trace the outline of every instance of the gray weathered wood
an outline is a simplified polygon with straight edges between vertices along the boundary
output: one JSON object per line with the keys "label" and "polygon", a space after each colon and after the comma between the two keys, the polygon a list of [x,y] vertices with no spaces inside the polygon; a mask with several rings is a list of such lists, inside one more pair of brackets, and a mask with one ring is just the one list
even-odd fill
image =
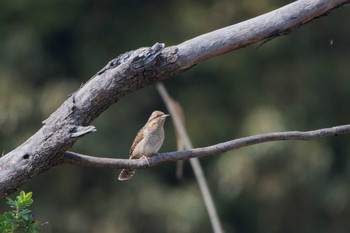
{"label": "gray weathered wood", "polygon": [[295,131],[277,132],[261,134],[240,138],[205,147],[171,152],[162,153],[148,158],[148,161],[143,159],[137,160],[103,158],[66,151],[64,157],[65,163],[83,166],[99,167],[116,169],[117,168],[122,168],[141,169],[157,165],[166,162],[182,160],[194,158],[214,156],[228,151],[238,149],[249,146],[269,142],[291,140],[312,140],[321,138],[346,134],[350,134],[350,124],[309,131]]}

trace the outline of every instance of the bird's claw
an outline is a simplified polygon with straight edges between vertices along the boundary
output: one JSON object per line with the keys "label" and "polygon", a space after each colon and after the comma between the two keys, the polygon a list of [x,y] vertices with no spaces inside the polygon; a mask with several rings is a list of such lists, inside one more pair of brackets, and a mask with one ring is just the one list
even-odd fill
{"label": "bird's claw", "polygon": [[150,166],[150,163],[148,158],[144,155],[140,158],[146,160],[148,167]]}

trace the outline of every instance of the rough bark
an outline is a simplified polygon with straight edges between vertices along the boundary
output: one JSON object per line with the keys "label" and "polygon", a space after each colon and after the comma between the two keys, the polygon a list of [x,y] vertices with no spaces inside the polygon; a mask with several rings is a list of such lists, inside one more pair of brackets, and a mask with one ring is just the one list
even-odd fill
{"label": "rough bark", "polygon": [[162,44],[158,43],[151,47],[143,48],[123,54],[109,62],[106,67],[100,71],[84,85],[74,93],[47,119],[43,122],[43,126],[29,139],[17,148],[0,158],[0,199],[15,191],[31,178],[42,172],[67,161],[65,153],[78,139],[88,133],[95,131],[94,127],[89,124],[105,110],[124,96],[144,87],[173,76],[209,58],[261,41],[266,40],[289,33],[302,25],[328,13],[334,9],[350,2],[350,0],[299,0],[279,9],[249,20],[199,36],[176,46],[166,47]]}

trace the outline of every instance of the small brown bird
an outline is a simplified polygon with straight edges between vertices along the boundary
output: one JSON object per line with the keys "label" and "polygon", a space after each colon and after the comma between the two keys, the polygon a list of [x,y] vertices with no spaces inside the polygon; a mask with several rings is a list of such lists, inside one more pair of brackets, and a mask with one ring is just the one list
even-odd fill
{"label": "small brown bird", "polygon": [[[147,158],[157,153],[161,147],[163,143],[164,139],[164,131],[163,126],[166,119],[169,115],[164,113],[160,111],[154,111],[151,115],[147,122],[144,126],[138,133],[129,151],[130,157],[129,159],[139,159],[143,157]],[[118,178],[118,180],[122,181],[126,180],[131,179],[135,172],[135,170],[131,169],[123,169]]]}

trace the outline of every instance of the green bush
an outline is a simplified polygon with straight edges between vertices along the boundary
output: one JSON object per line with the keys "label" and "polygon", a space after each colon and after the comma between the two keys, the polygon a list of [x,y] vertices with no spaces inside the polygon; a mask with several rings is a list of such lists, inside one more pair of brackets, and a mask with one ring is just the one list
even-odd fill
{"label": "green bush", "polygon": [[22,229],[26,233],[34,233],[38,232],[38,228],[39,222],[33,220],[33,216],[30,214],[31,210],[27,208],[33,203],[32,192],[26,193],[22,190],[15,200],[7,198],[7,203],[13,210],[6,212],[0,216],[0,233],[10,233],[15,232],[16,229]]}

